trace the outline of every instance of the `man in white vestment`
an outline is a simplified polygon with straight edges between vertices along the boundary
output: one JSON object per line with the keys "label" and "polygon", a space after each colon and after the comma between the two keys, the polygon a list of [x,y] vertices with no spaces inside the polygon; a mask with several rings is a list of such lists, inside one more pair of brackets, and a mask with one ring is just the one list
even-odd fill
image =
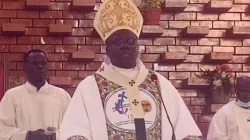
{"label": "man in white vestment", "polygon": [[11,89],[6,92],[0,104],[0,140],[59,140],[59,128],[63,118],[64,113],[71,99],[69,95],[66,91],[62,89],[49,84],[46,82],[47,64],[47,59],[46,54],[42,51],[38,49],[34,49],[26,53],[24,57],[24,70],[27,76],[28,81],[24,84],[20,86]]}
{"label": "man in white vestment", "polygon": [[244,76],[237,78],[236,85],[236,92],[237,98],[220,108],[213,117],[210,123],[209,129],[207,137],[207,140],[250,140],[250,77]]}
{"label": "man in white vestment", "polygon": [[[84,79],[78,86],[67,109],[62,123],[60,136],[61,140],[142,140],[138,136],[146,131],[146,140],[171,140],[175,138],[179,140],[186,138],[186,140],[197,139],[202,135],[190,113],[176,89],[173,86],[166,78],[156,72],[146,69],[143,63],[138,59],[139,49],[138,40],[143,24],[143,19],[140,12],[131,0],[105,0],[99,8],[94,21],[94,27],[106,44],[107,58],[102,64],[100,68],[95,74]],[[162,96],[167,111],[165,111],[161,96]],[[173,125],[174,133],[171,126],[171,125]]]}

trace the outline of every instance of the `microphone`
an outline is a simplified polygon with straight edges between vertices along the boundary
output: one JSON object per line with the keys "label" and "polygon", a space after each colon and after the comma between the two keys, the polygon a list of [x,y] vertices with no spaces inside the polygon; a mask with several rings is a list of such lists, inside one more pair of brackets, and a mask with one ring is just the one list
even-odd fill
{"label": "microphone", "polygon": [[162,103],[164,107],[165,112],[167,116],[167,117],[172,129],[172,140],[176,140],[174,129],[174,128],[171,122],[166,108],[165,104],[161,95],[161,91],[158,84],[158,79],[156,75],[157,74],[153,74],[152,76],[151,74],[151,80],[156,84],[157,90],[158,90],[160,94],[159,95]]}
{"label": "microphone", "polygon": [[47,129],[43,132],[47,135],[51,135],[55,133],[56,132],[56,128],[54,127],[47,127]]}

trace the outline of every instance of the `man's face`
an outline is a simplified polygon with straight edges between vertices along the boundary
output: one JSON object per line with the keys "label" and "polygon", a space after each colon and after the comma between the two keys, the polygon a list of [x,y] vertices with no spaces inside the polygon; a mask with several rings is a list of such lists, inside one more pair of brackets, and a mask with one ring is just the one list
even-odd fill
{"label": "man's face", "polygon": [[132,68],[136,66],[136,62],[138,57],[139,51],[139,46],[137,43],[138,39],[136,35],[132,32],[128,30],[119,30],[115,32],[106,40],[107,48],[107,54],[110,58],[111,61],[113,65],[123,68]]}
{"label": "man's face", "polygon": [[28,59],[28,60],[25,64],[25,71],[28,77],[28,79],[32,81],[33,82],[40,82],[45,80],[47,72],[47,58],[44,54],[39,52],[37,52],[29,54]]}
{"label": "man's face", "polygon": [[249,87],[250,83],[250,78],[248,77],[244,77],[237,80],[236,88],[236,92],[237,98],[241,101],[246,103],[250,101],[250,85]]}
{"label": "man's face", "polygon": [[239,100],[246,103],[250,102],[250,91],[237,91],[237,96]]}

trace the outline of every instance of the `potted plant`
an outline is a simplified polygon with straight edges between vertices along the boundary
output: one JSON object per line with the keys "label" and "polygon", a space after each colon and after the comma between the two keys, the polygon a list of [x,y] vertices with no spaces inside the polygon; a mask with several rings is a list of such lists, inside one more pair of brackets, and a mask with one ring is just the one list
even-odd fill
{"label": "potted plant", "polygon": [[229,100],[230,94],[234,92],[234,88],[236,83],[236,79],[231,70],[227,65],[219,65],[213,70],[206,69],[204,70],[201,69],[201,74],[199,77],[209,80],[212,96],[213,103],[220,104],[224,104],[228,102],[229,102]]}
{"label": "potted plant", "polygon": [[139,8],[144,12],[143,16],[144,20],[144,25],[159,25],[160,18],[161,14],[161,8],[162,0],[142,0],[140,5]]}

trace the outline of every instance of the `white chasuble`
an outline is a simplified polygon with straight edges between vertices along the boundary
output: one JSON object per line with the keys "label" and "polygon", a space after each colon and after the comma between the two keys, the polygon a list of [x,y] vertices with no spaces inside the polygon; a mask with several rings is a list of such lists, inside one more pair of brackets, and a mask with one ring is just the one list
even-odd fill
{"label": "white chasuble", "polygon": [[95,75],[96,80],[100,91],[107,123],[108,134],[109,140],[136,140],[134,118],[136,118],[133,113],[131,109],[131,103],[136,106],[139,105],[142,107],[143,113],[143,117],[145,121],[145,125],[147,134],[147,140],[161,140],[161,102],[157,88],[155,84],[150,79],[152,72],[150,72],[146,78],[143,83],[140,84],[138,88],[140,101],[136,99],[129,101],[128,96],[126,89],[110,81],[98,74]]}
{"label": "white chasuble", "polygon": [[220,110],[218,110],[212,119],[210,123],[207,139],[208,140],[249,140],[250,138],[250,111],[249,109],[245,109],[237,105],[235,100],[234,100],[223,106]]}
{"label": "white chasuble", "polygon": [[[201,136],[201,133],[182,99],[175,88],[170,83],[167,79],[159,74],[152,71],[148,71],[142,63],[141,63],[138,75],[133,79],[127,77],[119,73],[106,64],[104,62],[95,75],[88,77],[81,82],[77,88],[66,112],[61,127],[61,139],[64,140],[136,140],[134,119],[144,117],[147,135],[147,140],[171,140],[172,134],[172,130],[161,102],[160,95],[162,95],[164,101],[171,121],[175,130],[176,140],[181,140],[184,138],[191,139],[191,137],[187,138],[190,135]],[[151,81],[151,76],[154,72],[157,75],[161,92],[158,91],[155,83]]]}

